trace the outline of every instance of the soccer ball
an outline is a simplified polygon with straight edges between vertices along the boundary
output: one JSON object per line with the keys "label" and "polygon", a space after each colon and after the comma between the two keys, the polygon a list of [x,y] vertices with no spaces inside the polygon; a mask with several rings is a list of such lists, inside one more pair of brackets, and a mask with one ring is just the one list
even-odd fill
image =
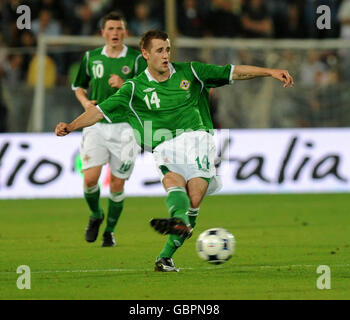
{"label": "soccer ball", "polygon": [[196,245],[197,252],[200,258],[210,263],[220,264],[230,259],[235,249],[235,239],[233,235],[229,232],[222,228],[213,228],[205,231],[200,234],[197,240]]}

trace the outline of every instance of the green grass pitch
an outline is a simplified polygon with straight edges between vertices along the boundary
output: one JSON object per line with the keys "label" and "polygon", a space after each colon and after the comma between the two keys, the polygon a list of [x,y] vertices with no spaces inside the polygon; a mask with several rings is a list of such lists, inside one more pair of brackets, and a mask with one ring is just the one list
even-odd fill
{"label": "green grass pitch", "polygon": [[[149,225],[151,217],[164,217],[168,215],[163,198],[127,198],[123,212],[116,230],[117,248],[101,248],[102,229],[96,243],[85,243],[84,231],[88,221],[87,207],[83,199],[18,200],[0,200],[0,299],[68,299],[169,300],[182,299],[186,300],[283,299],[350,299],[350,194],[309,194],[304,195],[243,195],[206,197],[202,204],[195,233],[174,256],[175,265],[181,269],[179,273],[158,273],[153,271],[154,261],[167,237],[154,232]],[[221,265],[211,265],[199,259],[195,249],[195,240],[201,232],[211,227],[223,227],[233,233],[236,239],[236,251],[231,260]],[[28,265],[31,271],[31,290],[18,290],[16,283],[19,276],[16,272],[19,265]],[[316,271],[319,265],[329,265],[331,273],[331,289],[319,290],[316,285],[319,275]],[[106,210],[107,200],[102,198],[102,205]]]}

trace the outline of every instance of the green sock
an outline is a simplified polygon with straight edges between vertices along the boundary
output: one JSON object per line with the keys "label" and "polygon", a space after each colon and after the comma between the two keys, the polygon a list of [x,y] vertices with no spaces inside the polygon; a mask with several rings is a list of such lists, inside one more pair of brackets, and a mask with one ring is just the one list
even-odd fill
{"label": "green sock", "polygon": [[170,234],[167,241],[159,255],[157,259],[160,258],[171,258],[179,247],[184,243],[185,239],[186,238],[180,237],[181,236]]}
{"label": "green sock", "polygon": [[[162,258],[164,257],[171,258],[179,247],[184,243],[185,239],[185,238],[175,235],[169,235],[168,239],[165,245],[160,253],[158,258]],[[189,219],[190,225],[191,223],[192,228],[194,228],[196,224],[196,220],[199,212],[199,208],[189,208],[187,215]]]}
{"label": "green sock", "polygon": [[100,189],[98,185],[92,187],[88,187],[84,186],[84,196],[89,208],[91,212],[91,217],[97,219],[102,217],[103,211],[101,207],[99,202],[100,196]]}
{"label": "green sock", "polygon": [[187,214],[189,218],[190,223],[193,229],[195,227],[197,218],[198,217],[199,209],[200,208],[189,208],[188,212],[187,213]]}
{"label": "green sock", "polygon": [[179,218],[185,222],[186,224],[190,224],[187,214],[186,214],[190,206],[190,201],[185,188],[178,187],[168,188],[168,195],[165,201],[168,208],[169,214],[170,212],[171,217],[175,217]]}
{"label": "green sock", "polygon": [[105,231],[110,232],[114,232],[114,230],[118,222],[120,216],[123,209],[124,199],[125,197],[123,191],[122,192],[116,193],[111,193],[109,201],[108,210],[107,224],[105,230]]}
{"label": "green sock", "polygon": [[[179,218],[185,222],[186,224],[190,224],[189,218],[186,213],[188,212],[190,205],[190,201],[187,194],[185,188],[175,187],[168,189],[168,195],[166,199],[166,203],[171,217],[175,217]],[[168,239],[158,257],[159,258],[164,258],[162,257],[171,258],[179,247],[185,242],[185,238],[181,237],[177,235],[169,235]]]}

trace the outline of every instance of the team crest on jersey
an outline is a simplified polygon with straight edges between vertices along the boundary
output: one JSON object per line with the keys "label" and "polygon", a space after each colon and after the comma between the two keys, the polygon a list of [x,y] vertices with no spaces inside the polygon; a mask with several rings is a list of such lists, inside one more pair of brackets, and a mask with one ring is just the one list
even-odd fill
{"label": "team crest on jersey", "polygon": [[190,82],[187,80],[182,80],[180,84],[180,88],[186,90],[188,90],[190,86]]}
{"label": "team crest on jersey", "polygon": [[125,73],[125,75],[129,73],[130,73],[131,70],[129,66],[125,65],[126,66],[123,66],[121,70],[124,75]]}

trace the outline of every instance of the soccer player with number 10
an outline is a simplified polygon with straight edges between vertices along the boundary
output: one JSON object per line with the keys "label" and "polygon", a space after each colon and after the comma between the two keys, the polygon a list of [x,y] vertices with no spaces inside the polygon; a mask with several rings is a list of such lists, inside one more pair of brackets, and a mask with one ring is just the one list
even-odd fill
{"label": "soccer player with number 10", "polygon": [[[84,196],[91,213],[85,233],[85,239],[89,242],[96,241],[100,226],[104,218],[103,210],[100,205],[100,191],[98,183],[103,164],[108,163],[110,168],[110,192],[108,203],[107,223],[103,235],[102,247],[111,247],[116,245],[114,231],[123,210],[125,196],[124,191],[124,183],[131,175],[138,152],[135,147],[134,153],[123,157],[121,151],[133,138],[132,129],[124,117],[123,109],[119,110],[112,125],[103,119],[94,125],[84,129],[80,151],[84,181]],[[86,111],[118,91],[124,81],[142,72],[146,67],[146,63],[139,51],[124,45],[124,39],[126,35],[126,21],[118,12],[111,12],[102,18],[101,35],[105,40],[105,46],[85,52],[85,54],[72,86],[77,98]],[[90,86],[90,94],[86,93]]]}

